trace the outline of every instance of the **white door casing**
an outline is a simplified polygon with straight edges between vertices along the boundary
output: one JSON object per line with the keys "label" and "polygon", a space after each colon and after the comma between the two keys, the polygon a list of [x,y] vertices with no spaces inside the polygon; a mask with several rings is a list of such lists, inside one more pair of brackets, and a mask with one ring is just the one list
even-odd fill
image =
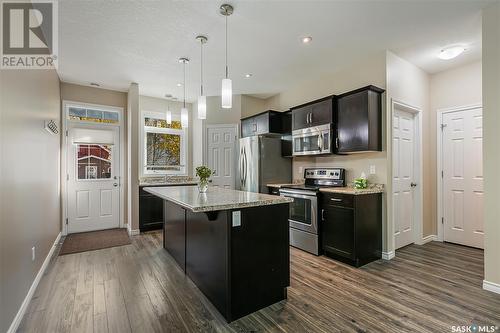
{"label": "white door casing", "polygon": [[393,115],[393,145],[392,147],[393,155],[392,159],[393,163],[392,180],[393,196],[393,216],[394,226],[395,248],[397,249],[410,244],[414,242],[414,232],[415,200],[414,191],[412,185],[415,181],[415,172],[414,168],[415,162],[415,115],[406,111],[395,109]]}
{"label": "white door casing", "polygon": [[483,181],[482,148],[482,108],[442,113],[442,122],[441,160],[442,166],[442,205],[444,241],[480,248],[484,248],[483,207]]}
{"label": "white door casing", "polygon": [[[101,127],[97,125],[79,125],[68,124],[68,136],[66,145],[67,171],[67,233],[73,233],[115,228],[120,227],[120,138],[119,127]],[[93,138],[99,131],[111,138],[113,143],[92,142]],[[75,142],[74,137],[77,130],[80,136],[87,131],[91,140],[87,142]],[[111,157],[105,156],[95,156],[100,154],[93,152],[109,153]],[[80,161],[81,167],[77,166]],[[87,160],[86,156],[91,156]]]}
{"label": "white door casing", "polygon": [[211,178],[212,180],[212,185],[231,189],[235,189],[235,180],[236,166],[235,164],[237,148],[237,140],[238,134],[237,125],[229,124],[231,125],[208,125],[206,130],[207,140],[207,164],[210,169],[214,170],[214,173]]}

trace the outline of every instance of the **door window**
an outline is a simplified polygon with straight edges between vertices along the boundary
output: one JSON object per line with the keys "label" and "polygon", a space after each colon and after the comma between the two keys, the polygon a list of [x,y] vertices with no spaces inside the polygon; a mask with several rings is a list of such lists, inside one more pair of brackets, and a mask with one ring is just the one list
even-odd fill
{"label": "door window", "polygon": [[109,179],[110,179],[112,175],[112,145],[107,145],[77,144],[76,147],[77,155],[76,153],[77,177],[78,180]]}

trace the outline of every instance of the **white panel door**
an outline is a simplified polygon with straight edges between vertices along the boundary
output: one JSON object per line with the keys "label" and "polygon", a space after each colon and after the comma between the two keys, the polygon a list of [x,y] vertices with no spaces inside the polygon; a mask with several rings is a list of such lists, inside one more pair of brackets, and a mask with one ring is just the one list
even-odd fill
{"label": "white panel door", "polygon": [[484,235],[483,220],[483,178],[482,155],[482,108],[472,110],[443,113],[442,154],[443,176],[443,204],[444,240],[450,242],[479,248],[483,248]]}
{"label": "white panel door", "polygon": [[[106,229],[119,227],[119,177],[120,163],[119,128],[108,127],[105,131],[109,131],[113,138],[114,144],[91,143],[87,142],[83,143],[73,142],[72,128],[68,129],[67,158],[67,167],[68,173],[67,180],[68,198],[67,203],[68,233],[74,233]],[[78,128],[79,136],[87,129]],[[93,137],[90,131],[88,138]]]}
{"label": "white panel door", "polygon": [[218,186],[230,189],[234,189],[235,183],[235,169],[237,130],[235,125],[212,125],[207,128],[207,155],[208,159],[207,164],[210,169],[214,170],[213,176],[211,177],[213,186]]}
{"label": "white panel door", "polygon": [[393,116],[393,219],[395,228],[394,232],[396,249],[410,244],[414,242],[414,218],[415,200],[413,192],[415,156],[414,152],[415,146],[415,122],[414,115],[408,112],[396,109]]}

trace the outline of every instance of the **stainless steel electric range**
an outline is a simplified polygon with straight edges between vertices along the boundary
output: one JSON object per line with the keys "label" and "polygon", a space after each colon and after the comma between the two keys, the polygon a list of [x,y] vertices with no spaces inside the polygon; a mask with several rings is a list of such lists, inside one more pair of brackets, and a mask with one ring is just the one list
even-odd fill
{"label": "stainless steel electric range", "polygon": [[320,210],[318,197],[321,188],[326,187],[345,187],[345,170],[341,168],[305,168],[304,173],[305,184],[283,186],[280,190],[280,195],[293,198],[294,202],[290,204],[289,218],[290,228],[290,245],[301,249],[316,255],[320,255],[320,237],[319,214]]}

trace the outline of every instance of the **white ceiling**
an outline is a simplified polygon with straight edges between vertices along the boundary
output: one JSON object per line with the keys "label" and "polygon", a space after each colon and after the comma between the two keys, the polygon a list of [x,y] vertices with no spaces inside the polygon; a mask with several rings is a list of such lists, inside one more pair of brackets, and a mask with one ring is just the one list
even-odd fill
{"label": "white ceiling", "polygon": [[[424,1],[420,0],[406,1],[236,1],[232,0],[235,11],[229,18],[229,69],[233,84],[233,92],[262,96],[270,96],[315,77],[333,72],[368,55],[388,49],[393,51],[431,74],[481,58],[481,10],[489,1]],[[187,99],[194,101],[199,91],[200,47],[194,36],[204,33],[210,39],[204,48],[205,88],[207,95],[219,95],[220,81],[224,74],[224,18],[217,12],[222,1],[101,1],[59,1],[60,20],[59,73],[63,81],[85,84],[96,81],[103,87],[127,91],[131,82],[137,82],[143,95],[163,97],[167,92],[182,99],[182,89],[175,85],[182,80],[182,65],[178,63],[178,57],[187,56],[192,60],[187,67]],[[464,54],[451,61],[440,60],[435,56],[443,46],[463,42],[469,46]],[[313,42],[304,46],[300,41],[301,36],[313,36]],[[254,74],[250,79],[243,78],[245,73]]]}

